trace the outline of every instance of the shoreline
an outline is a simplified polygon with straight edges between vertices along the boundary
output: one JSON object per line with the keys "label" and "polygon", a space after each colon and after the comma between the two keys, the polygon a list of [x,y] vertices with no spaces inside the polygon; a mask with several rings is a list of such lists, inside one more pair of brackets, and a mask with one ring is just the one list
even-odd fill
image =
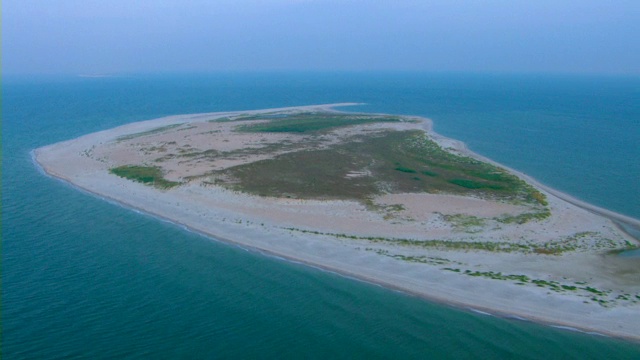
{"label": "shoreline", "polygon": [[[444,304],[455,308],[477,312],[508,319],[524,319],[554,327],[577,329],[582,332],[627,339],[633,341],[640,341],[640,333],[635,334],[597,328],[589,324],[581,324],[575,321],[562,321],[552,315],[544,315],[533,310],[520,312],[513,308],[501,310],[499,306],[485,306],[451,296],[446,296],[446,292],[440,291],[431,292],[427,289],[422,290],[414,284],[407,283],[399,285],[392,277],[375,277],[371,273],[353,271],[361,268],[355,267],[333,265],[328,261],[324,262],[304,256],[297,257],[289,251],[280,251],[276,248],[269,248],[268,244],[261,244],[244,240],[247,234],[241,234],[234,240],[229,236],[210,230],[204,229],[196,223],[190,223],[183,221],[178,217],[170,217],[160,211],[154,211],[147,208],[126,197],[119,198],[110,196],[107,192],[100,192],[76,182],[48,167],[39,160],[41,149],[36,149],[31,152],[32,159],[38,168],[46,175],[64,182],[71,186],[108,201],[133,210],[138,211],[182,227],[220,242],[237,246],[252,251],[256,251],[262,254],[301,264],[373,284],[438,303]],[[630,220],[635,224],[640,224],[638,220],[600,208],[583,202],[568,195],[543,185],[528,176],[483,157],[470,151],[463,146],[462,150],[468,155],[480,160],[496,164],[521,177],[533,185],[540,188],[565,201],[572,203],[568,198],[578,202],[573,204],[615,222],[612,218],[604,214],[613,214],[621,219]],[[345,106],[349,104],[333,104],[331,105],[316,105],[304,107],[292,107],[283,109],[316,109],[336,111],[331,108],[338,106]],[[247,111],[216,113],[212,114],[249,114],[277,111],[284,108]],[[193,119],[211,114],[212,113],[168,117],[159,119]],[[438,137],[445,138],[427,128],[428,133]],[[131,128],[131,123],[114,129]],[[141,123],[146,123],[157,120],[149,120]],[[427,120],[430,128],[431,121]],[[587,204],[587,208],[580,205]]]}
{"label": "shoreline", "polygon": [[408,290],[404,287],[360,274],[347,272],[318,263],[313,263],[297,258],[221,237],[209,232],[204,232],[156,213],[147,210],[112,198],[79,186],[65,178],[51,174],[33,156],[32,158],[37,167],[47,177],[62,182],[70,187],[127,210],[133,211],[173,225],[207,238],[207,239],[230,246],[235,246],[239,248],[278,260],[313,268],[325,272],[334,274],[349,279],[372,285],[378,286],[410,296],[416,297],[430,302],[450,307],[462,311],[468,311],[487,316],[495,317],[507,320],[529,322],[562,330],[582,333],[588,335],[609,337],[640,343],[640,336],[627,336],[588,327],[582,327],[578,324],[567,322],[552,321],[548,319],[533,317],[529,314],[500,311],[494,308],[477,306],[468,303],[431,295],[426,293]]}
{"label": "shoreline", "polygon": [[463,147],[462,152],[469,156],[485,162],[490,163],[503,168],[523,179],[534,186],[547,192],[562,200],[600,216],[607,218],[616,224],[620,230],[637,241],[640,241],[640,239],[627,231],[617,222],[619,222],[631,227],[637,231],[640,231],[640,220],[633,217],[594,205],[561,191],[544,184],[531,176],[476,153],[468,149],[465,143],[459,142]]}

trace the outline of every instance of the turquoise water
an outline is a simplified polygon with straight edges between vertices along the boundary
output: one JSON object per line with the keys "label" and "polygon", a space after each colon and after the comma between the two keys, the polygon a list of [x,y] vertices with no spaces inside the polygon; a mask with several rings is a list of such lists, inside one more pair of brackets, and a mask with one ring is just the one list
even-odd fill
{"label": "turquoise water", "polygon": [[636,249],[632,250],[624,251],[625,252],[621,253],[621,256],[628,257],[632,257],[636,258],[636,257],[640,258],[640,249]]}
{"label": "turquoise water", "polygon": [[523,171],[552,186],[609,209],[640,218],[640,148],[639,78],[611,78],[394,74],[243,74],[148,76],[96,79],[50,78],[3,78],[2,269],[2,357],[8,359],[57,358],[223,358],[235,357],[386,358],[603,358],[640,358],[639,344],[557,329],[517,320],[506,320],[427,302],[407,295],[213,241],[186,230],[89,195],[39,173],[28,154],[33,148],[134,121],[174,114],[289,106],[337,102],[367,102],[351,110],[421,115],[433,118],[437,132],[465,141],[475,151]]}

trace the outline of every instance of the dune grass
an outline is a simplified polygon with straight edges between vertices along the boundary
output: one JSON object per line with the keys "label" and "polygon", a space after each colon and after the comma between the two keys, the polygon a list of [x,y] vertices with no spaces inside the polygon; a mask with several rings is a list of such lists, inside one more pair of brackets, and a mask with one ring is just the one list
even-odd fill
{"label": "dune grass", "polygon": [[109,170],[112,174],[131,180],[149,185],[162,189],[169,189],[179,185],[181,183],[164,179],[161,169],[157,167],[153,167],[132,165],[126,165],[124,166],[116,167]]}

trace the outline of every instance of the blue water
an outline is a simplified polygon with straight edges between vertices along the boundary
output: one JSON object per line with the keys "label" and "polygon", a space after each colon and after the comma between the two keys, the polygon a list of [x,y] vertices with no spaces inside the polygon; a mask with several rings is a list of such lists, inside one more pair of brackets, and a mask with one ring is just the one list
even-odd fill
{"label": "blue water", "polygon": [[389,290],[223,244],[81,192],[39,173],[28,155],[33,148],[126,123],[173,114],[264,108],[338,102],[367,102],[351,111],[374,111],[427,116],[434,119],[437,132],[465,141],[473,150],[532,175],[547,184],[603,207],[640,218],[640,109],[639,78],[398,74],[298,74],[294,73],[232,74],[139,76],[96,79],[66,78],[3,78],[2,93],[2,357],[9,359],[56,358],[285,358],[305,356],[311,358],[603,358],[640,358],[640,344],[551,328],[522,321],[501,319],[431,303]]}

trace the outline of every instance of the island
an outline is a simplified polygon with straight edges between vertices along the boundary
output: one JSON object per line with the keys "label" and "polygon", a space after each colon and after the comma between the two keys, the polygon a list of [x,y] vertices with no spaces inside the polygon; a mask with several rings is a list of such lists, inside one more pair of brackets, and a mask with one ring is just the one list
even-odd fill
{"label": "island", "polygon": [[521,318],[561,327],[640,340],[640,259],[620,256],[618,252],[637,248],[640,243],[621,226],[640,228],[640,221],[590,205],[545,186],[520,173],[469,151],[461,142],[436,134],[429,119],[412,116],[342,112],[334,108],[352,104],[338,104],[173,116],[133,123],[36,149],[32,156],[45,172],[92,194],[170,221],[222,241],[359,279],[462,308],[501,316]]}

